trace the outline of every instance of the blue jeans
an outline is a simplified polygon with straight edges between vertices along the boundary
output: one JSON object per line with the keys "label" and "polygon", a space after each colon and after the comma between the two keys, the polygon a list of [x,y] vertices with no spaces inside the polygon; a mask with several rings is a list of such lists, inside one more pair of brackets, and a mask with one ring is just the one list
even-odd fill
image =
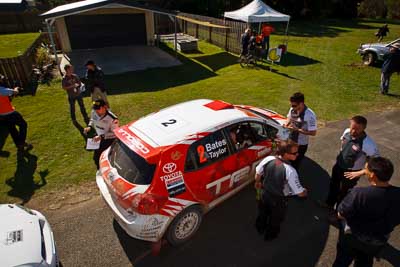
{"label": "blue jeans", "polygon": [[75,102],[77,101],[79,105],[81,113],[86,123],[90,122],[84,105],[82,95],[77,95],[79,96],[68,96],[68,100],[70,105],[70,111],[71,119],[74,121],[76,121],[75,108]]}
{"label": "blue jeans", "polygon": [[265,36],[263,39],[262,44],[262,49],[266,49],[266,51],[267,55],[268,55],[270,44],[269,45],[270,38],[269,36]]}
{"label": "blue jeans", "polygon": [[381,87],[381,93],[385,94],[388,93],[389,88],[390,78],[392,74],[393,73],[386,73],[382,72],[381,75],[381,84],[380,89]]}

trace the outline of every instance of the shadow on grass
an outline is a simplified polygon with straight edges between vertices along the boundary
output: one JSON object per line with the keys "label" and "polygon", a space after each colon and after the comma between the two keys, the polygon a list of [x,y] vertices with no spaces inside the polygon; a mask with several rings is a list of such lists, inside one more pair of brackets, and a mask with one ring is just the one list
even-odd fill
{"label": "shadow on grass", "polygon": [[39,173],[41,181],[37,183],[34,180],[34,174],[36,170],[37,166],[37,156],[34,155],[27,152],[24,153],[20,152],[17,155],[17,168],[15,172],[14,176],[6,180],[6,184],[13,188],[8,192],[9,196],[20,198],[22,201],[21,205],[28,202],[34,194],[35,190],[36,190],[47,184],[46,179],[45,179],[49,172],[48,170],[40,171]]}
{"label": "shadow on grass", "polygon": [[[297,21],[289,27],[289,36],[306,37],[337,37],[339,34],[351,31],[350,29],[378,29],[375,27],[363,24],[365,22],[372,22],[370,21],[351,20],[327,19],[329,20],[307,21]],[[342,28],[350,28],[348,30]]]}
{"label": "shadow on grass", "polygon": [[[137,92],[149,92],[163,90],[168,88],[191,83],[216,76],[214,72],[186,57],[180,54],[176,54],[178,59],[183,65],[165,68],[157,68],[120,74],[106,76],[105,81],[109,90],[106,92],[110,95]],[[174,50],[164,45],[160,48],[174,56],[175,54]]]}
{"label": "shadow on grass", "polygon": [[214,71],[216,71],[223,68],[228,66],[237,64],[238,61],[238,57],[231,54],[227,52],[223,52],[215,54],[204,56],[196,57],[192,58],[198,61],[207,66]]}
{"label": "shadow on grass", "polygon": [[282,57],[282,59],[279,65],[287,67],[288,66],[303,66],[310,65],[314,64],[321,63],[320,61],[307,57],[289,52],[286,52]]}
{"label": "shadow on grass", "polygon": [[297,80],[301,81],[302,80],[295,77],[289,75],[285,73],[279,72],[279,70],[272,68],[272,65],[269,65],[259,64],[255,67],[258,69],[261,69],[266,71],[270,71],[272,73],[285,77],[290,79]]}
{"label": "shadow on grass", "polygon": [[[290,198],[287,216],[282,225],[280,234],[276,240],[265,242],[262,235],[258,234],[254,226],[257,212],[257,206],[254,189],[249,186],[205,215],[198,232],[187,242],[178,247],[173,247],[164,241],[159,255],[155,257],[150,255],[150,244],[129,237],[114,220],[114,228],[125,253],[133,265],[138,267],[145,266],[186,266],[196,257],[196,266],[276,266],[278,261],[280,266],[290,266],[307,267],[316,265],[326,244],[329,231],[329,225],[326,220],[315,219],[315,217],[322,218],[327,217],[327,211],[318,207],[313,201],[321,197],[318,192],[327,193],[327,185],[329,181],[329,176],[320,165],[308,158],[303,164],[304,184],[309,188],[311,193],[308,199]],[[301,246],[288,245],[288,239],[290,244],[301,244]]]}

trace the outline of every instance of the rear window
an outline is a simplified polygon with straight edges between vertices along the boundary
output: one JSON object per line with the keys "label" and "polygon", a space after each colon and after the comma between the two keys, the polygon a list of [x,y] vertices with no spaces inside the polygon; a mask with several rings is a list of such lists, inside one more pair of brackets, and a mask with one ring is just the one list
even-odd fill
{"label": "rear window", "polygon": [[118,139],[111,147],[109,157],[111,166],[117,169],[119,175],[131,183],[135,184],[139,184],[143,185],[150,184],[154,175],[156,165],[147,163],[145,159],[130,149],[122,142]]}

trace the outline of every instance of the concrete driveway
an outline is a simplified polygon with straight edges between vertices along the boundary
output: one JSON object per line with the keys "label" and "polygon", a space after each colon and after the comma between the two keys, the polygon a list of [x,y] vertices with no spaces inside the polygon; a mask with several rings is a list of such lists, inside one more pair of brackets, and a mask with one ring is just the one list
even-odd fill
{"label": "concrete driveway", "polygon": [[[271,242],[265,242],[256,232],[253,226],[256,215],[256,206],[254,192],[250,186],[206,215],[199,231],[194,238],[181,247],[173,248],[167,244],[163,245],[159,256],[150,256],[150,244],[128,237],[113,219],[110,211],[99,196],[95,195],[88,201],[74,205],[68,205],[53,211],[43,210],[53,227],[60,258],[64,266],[226,266],[282,266],[305,267],[316,266],[323,267],[332,265],[336,252],[335,248],[338,232],[336,228],[327,223],[327,211],[317,206],[316,201],[325,198],[328,192],[329,174],[339,147],[339,136],[348,125],[348,121],[329,122],[324,128],[319,130],[317,137],[313,138],[308,156],[301,170],[301,174],[304,185],[310,190],[310,196],[307,200],[291,199],[287,216],[278,239]],[[400,111],[386,111],[368,115],[369,124],[367,130],[368,134],[377,142],[382,155],[391,159],[395,166],[396,172],[391,183],[400,186],[400,143],[394,140],[400,133]],[[373,266],[400,266],[400,227],[393,232],[390,241],[391,245],[384,250],[380,261]],[[361,184],[366,184],[364,179]]]}
{"label": "concrete driveway", "polygon": [[74,65],[75,71],[79,76],[83,77],[85,73],[86,69],[84,65],[88,60],[94,60],[96,64],[100,66],[104,72],[104,73],[108,75],[140,70],[151,68],[176,66],[181,64],[180,61],[166,52],[154,46],[123,46],[119,47],[110,47],[95,49],[74,50],[71,52],[67,53],[67,58],[64,57],[61,63],[62,71],[65,64],[70,64]]}

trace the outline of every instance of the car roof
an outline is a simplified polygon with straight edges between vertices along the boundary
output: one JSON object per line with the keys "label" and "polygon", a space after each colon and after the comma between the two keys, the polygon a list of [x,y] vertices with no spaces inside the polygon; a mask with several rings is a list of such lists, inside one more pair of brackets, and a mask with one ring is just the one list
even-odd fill
{"label": "car roof", "polygon": [[236,108],[231,104],[219,100],[199,99],[181,103],[161,110],[157,112],[148,115],[132,123],[128,126],[129,130],[133,132],[139,137],[147,143],[155,147],[160,146],[172,145],[193,135],[198,133],[210,131],[214,128],[250,117],[247,113]]}

